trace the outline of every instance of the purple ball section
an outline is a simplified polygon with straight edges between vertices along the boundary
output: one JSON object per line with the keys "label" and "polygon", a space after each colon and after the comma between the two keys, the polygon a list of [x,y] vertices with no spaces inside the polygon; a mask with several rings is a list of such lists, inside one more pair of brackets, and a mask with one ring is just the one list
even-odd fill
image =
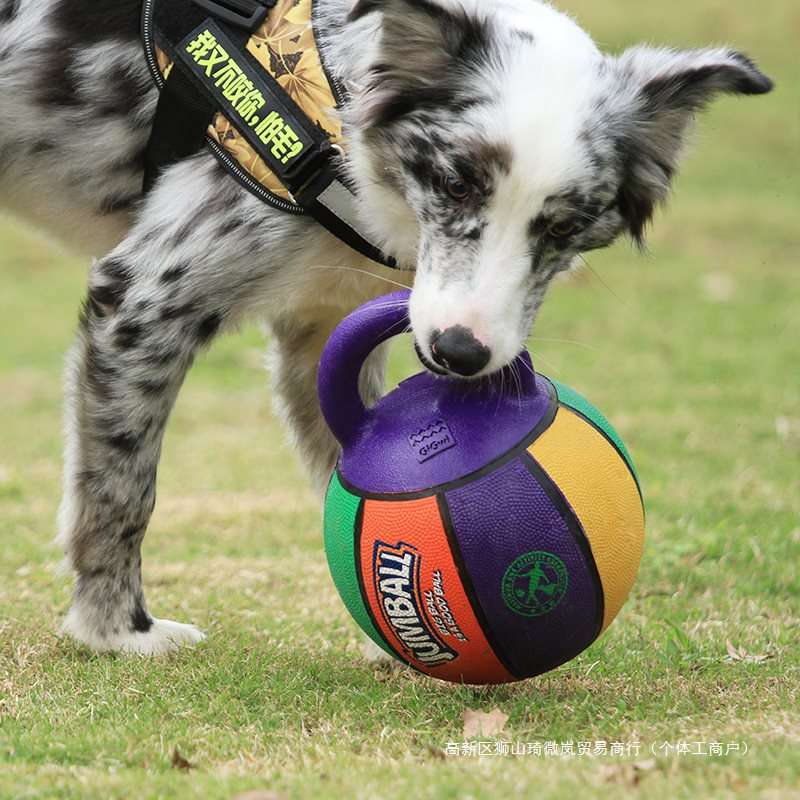
{"label": "purple ball section", "polygon": [[[528,352],[523,352],[512,367],[481,381],[457,381],[422,372],[404,381],[369,410],[364,407],[358,391],[359,372],[365,360],[378,344],[408,329],[408,292],[401,292],[367,303],[342,322],[327,344],[319,368],[319,395],[324,416],[342,446],[338,472],[357,494],[385,496],[443,492],[450,526],[463,566],[462,575],[493,647],[514,675],[521,678],[543,673],[573,658],[596,639],[602,620],[602,591],[587,541],[567,502],[526,451],[517,449],[554,412],[558,402],[550,382],[534,373]],[[509,608],[502,595],[505,572],[518,557],[533,551],[544,551],[561,559],[568,574],[566,593],[553,608],[539,616],[526,616]]]}
{"label": "purple ball section", "polygon": [[369,410],[364,407],[358,392],[358,378],[363,361],[378,344],[405,331],[408,324],[408,292],[399,292],[367,303],[342,322],[329,340],[320,363],[319,390],[323,414],[343,448],[338,469],[346,482],[364,494],[397,494],[421,492],[462,478],[493,462],[525,439],[551,409],[554,402],[550,383],[535,374],[527,351],[522,353],[512,367],[482,381],[449,380],[424,371],[404,381]]}
{"label": "purple ball section", "polygon": [[[576,656],[596,638],[600,624],[597,585],[585,555],[565,521],[525,462],[533,460],[527,453],[486,475],[445,494],[454,532],[476,598],[485,617],[497,651],[516,677],[529,677],[550,670]],[[565,566],[568,576],[566,593],[554,609],[540,616],[527,617],[510,610],[503,600],[502,583],[505,571],[516,558],[532,551],[545,551],[559,557]]]}

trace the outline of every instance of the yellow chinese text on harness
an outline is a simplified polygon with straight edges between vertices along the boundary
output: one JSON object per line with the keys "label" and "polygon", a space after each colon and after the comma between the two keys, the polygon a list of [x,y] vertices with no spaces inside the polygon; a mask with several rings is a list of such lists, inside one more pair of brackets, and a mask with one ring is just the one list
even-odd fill
{"label": "yellow chinese text on harness", "polygon": [[342,92],[329,78],[316,42],[312,0],[145,0],[143,25],[145,52],[161,95],[149,147],[146,189],[164,168],[206,145],[244,186],[267,203],[290,213],[308,213],[336,236],[362,254],[387,266],[396,266],[358,228],[352,193],[333,167],[343,151],[342,128],[334,110],[342,101]]}

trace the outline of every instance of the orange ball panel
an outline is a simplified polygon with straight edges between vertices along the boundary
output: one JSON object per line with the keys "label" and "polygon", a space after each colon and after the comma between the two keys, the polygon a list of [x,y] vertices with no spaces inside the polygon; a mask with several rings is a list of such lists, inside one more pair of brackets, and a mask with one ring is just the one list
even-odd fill
{"label": "orange ball panel", "polygon": [[360,567],[365,597],[377,626],[392,648],[416,668],[430,675],[451,681],[482,684],[507,682],[515,680],[496,657],[482,631],[461,581],[441,518],[436,497],[405,501],[366,500],[360,538]]}

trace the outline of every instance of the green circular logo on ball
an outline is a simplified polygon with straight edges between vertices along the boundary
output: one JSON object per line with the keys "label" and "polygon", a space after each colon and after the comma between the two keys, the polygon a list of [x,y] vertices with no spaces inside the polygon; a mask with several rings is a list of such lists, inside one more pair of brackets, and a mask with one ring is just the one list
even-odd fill
{"label": "green circular logo on ball", "polygon": [[519,556],[513,561],[506,570],[502,580],[502,596],[507,608],[520,615],[530,617],[541,616],[553,610],[563,598],[568,585],[568,572],[562,560],[553,554],[543,551],[532,551]]}

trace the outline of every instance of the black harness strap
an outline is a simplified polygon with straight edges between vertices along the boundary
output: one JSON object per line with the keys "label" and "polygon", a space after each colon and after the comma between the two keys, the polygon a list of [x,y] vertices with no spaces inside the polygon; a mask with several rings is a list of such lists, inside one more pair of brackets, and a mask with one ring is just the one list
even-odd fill
{"label": "black harness strap", "polygon": [[[264,160],[302,208],[341,241],[376,262],[395,268],[395,260],[386,256],[359,231],[359,223],[353,211],[353,193],[338,179],[333,161],[336,153],[326,133],[312,122],[272,76],[268,74],[245,48],[252,32],[262,24],[274,0],[163,0],[156,4],[155,27],[164,37],[173,64],[159,98],[153,129],[147,149],[144,190],[150,191],[162,169],[198,152],[206,143],[208,128],[217,112],[221,111]],[[231,93],[230,87],[245,83],[250,93]]]}
{"label": "black harness strap", "polygon": [[[173,59],[173,66],[160,94],[150,138],[146,149],[144,184],[145,194],[152,189],[161,171],[183,159],[199,152],[205,144],[209,125],[218,109],[212,98],[196,87],[190,74],[177,59]],[[188,32],[200,25],[217,4],[210,0],[163,0],[156,4],[154,21],[158,29],[169,42],[180,42]],[[268,4],[252,0],[227,0],[256,7],[266,15],[269,9]],[[240,28],[232,31],[232,36],[243,46],[246,42],[250,32]]]}
{"label": "black harness strap", "polygon": [[208,128],[216,110],[211,100],[201,93],[197,92],[191,79],[182,69],[173,69],[160,94],[150,140],[146,152],[144,182],[143,186],[145,194],[151,190],[162,170],[198,152],[205,144]]}

